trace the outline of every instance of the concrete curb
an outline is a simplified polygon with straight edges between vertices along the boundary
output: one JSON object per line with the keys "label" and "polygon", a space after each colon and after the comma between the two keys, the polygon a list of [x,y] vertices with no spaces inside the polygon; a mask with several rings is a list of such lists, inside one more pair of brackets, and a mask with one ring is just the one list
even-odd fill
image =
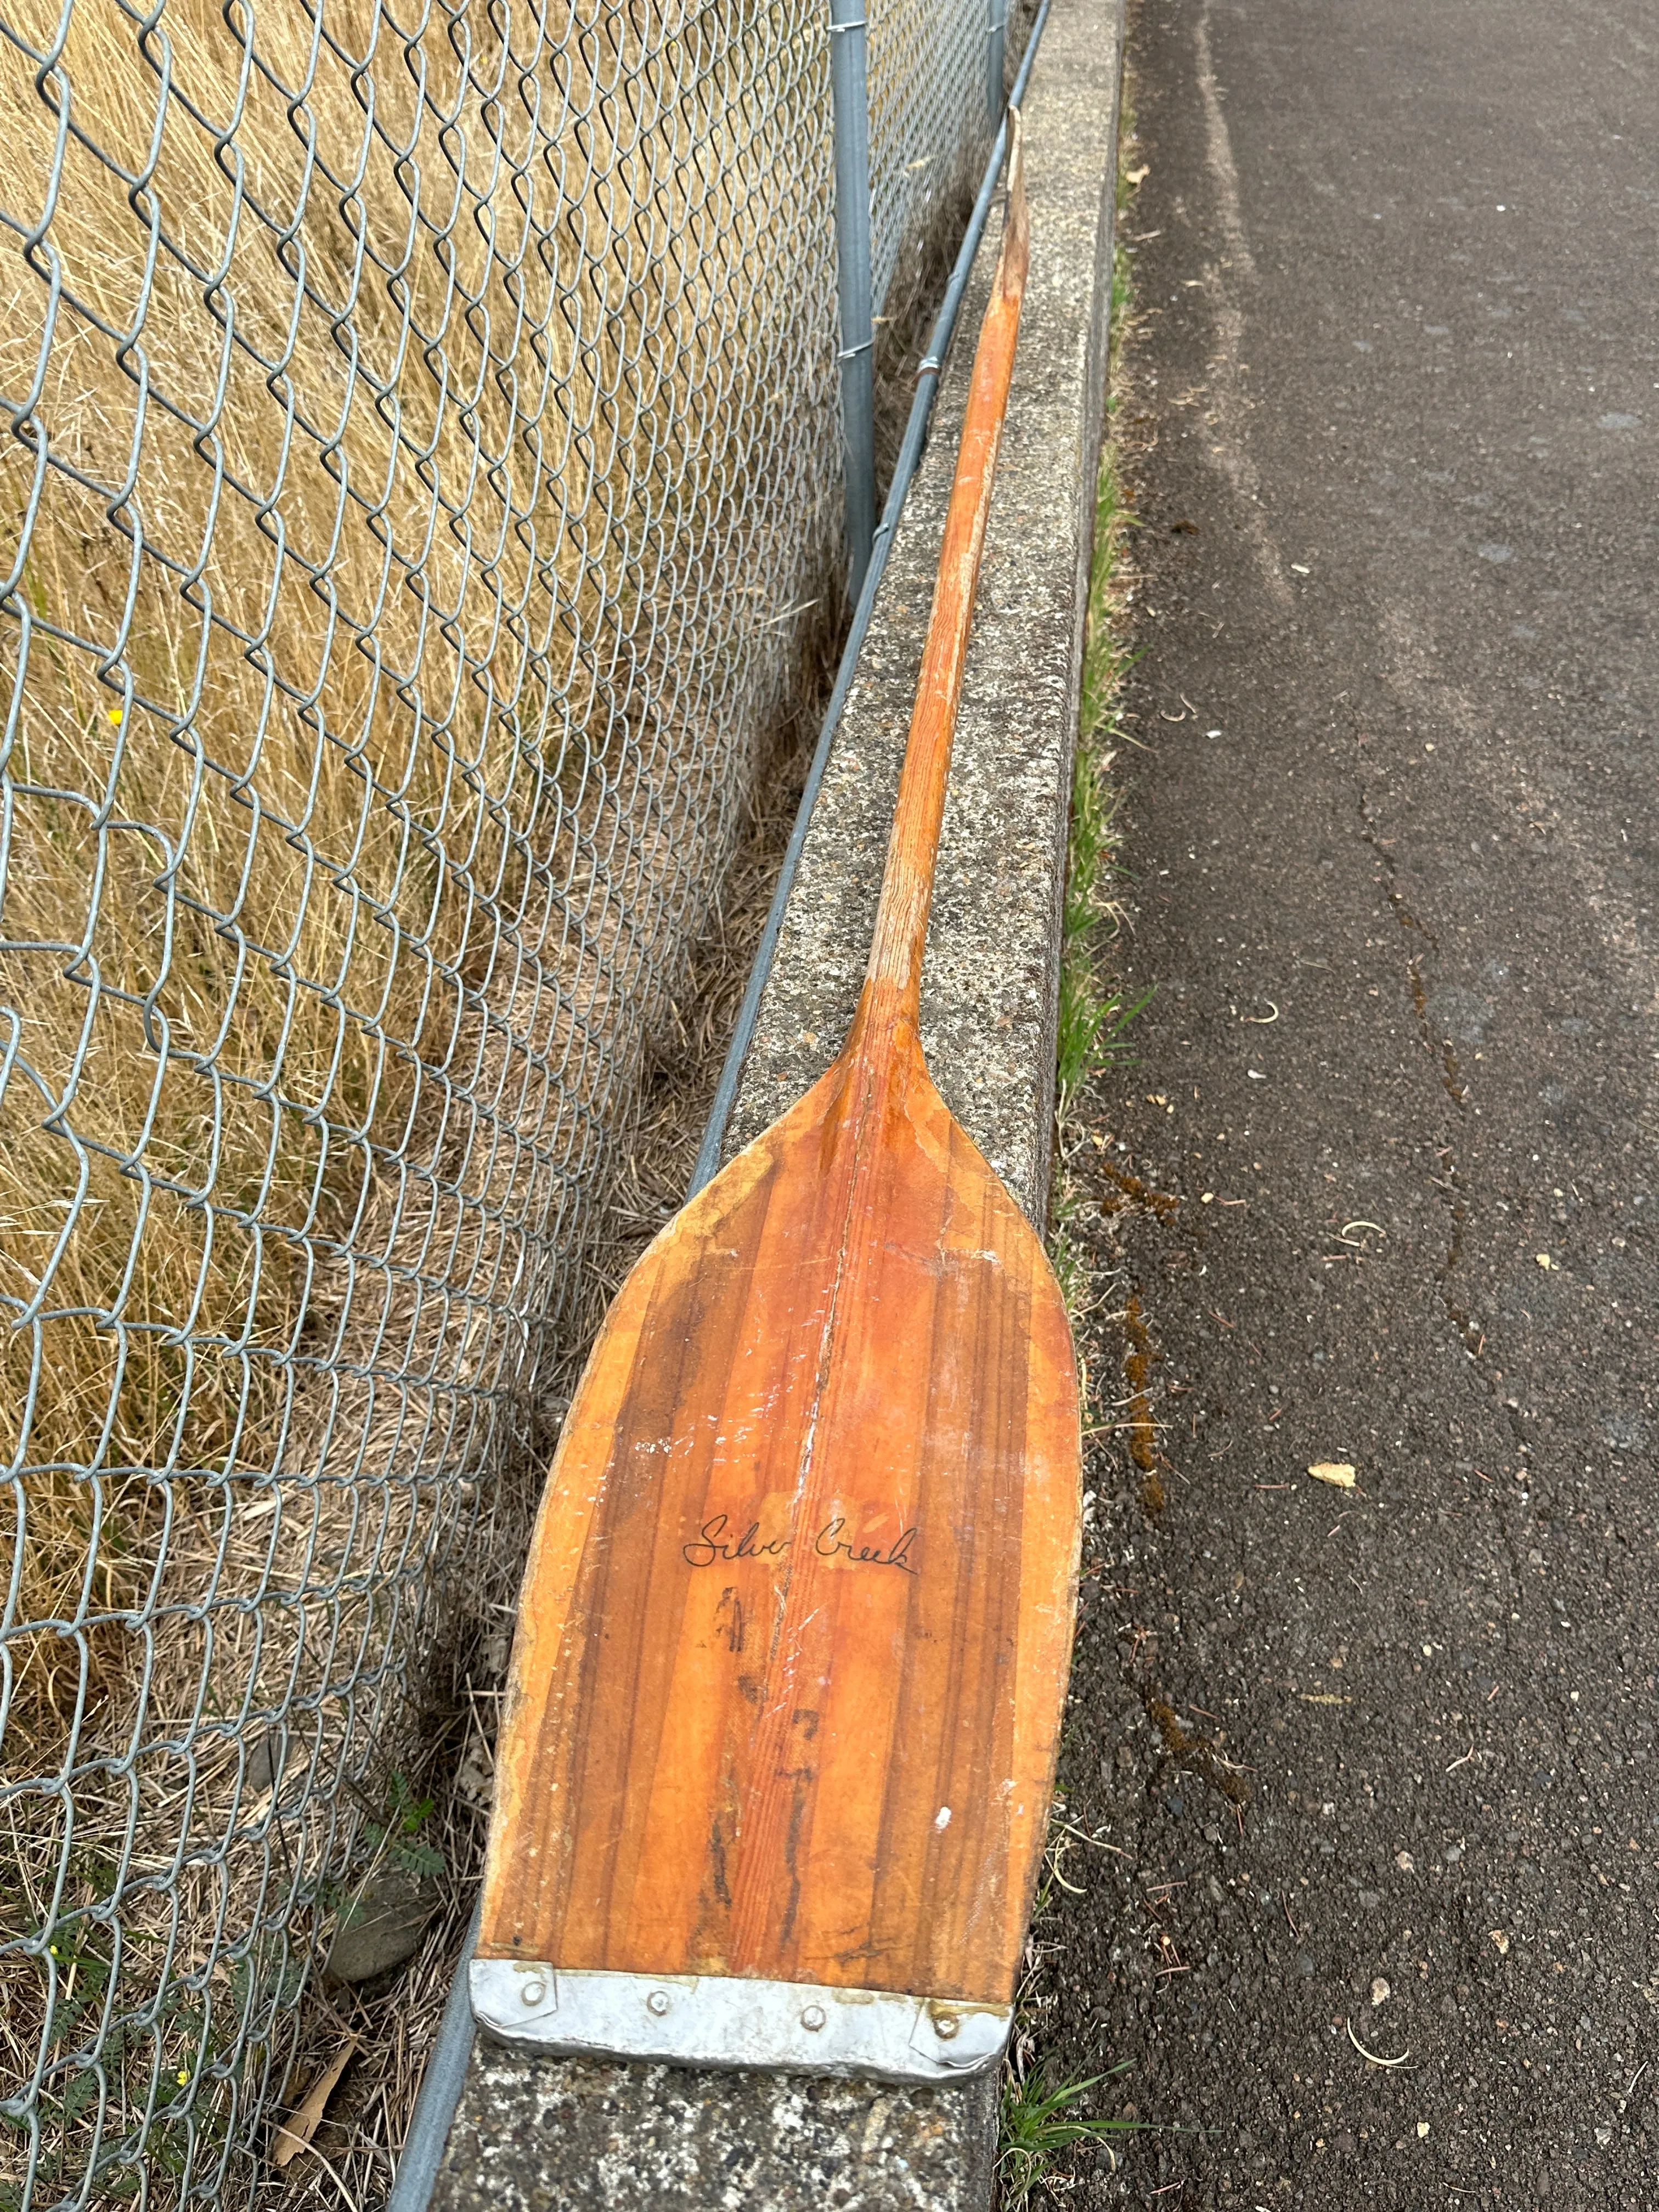
{"label": "concrete curb", "polygon": [[[1061,903],[1106,363],[1123,0],[1055,0],[1025,103],[1033,259],[953,761],[924,980],[923,1034],[933,1076],[949,1104],[1039,1227],[1046,1216],[1050,1163]],[[479,2039],[431,2201],[442,2212],[574,2212],[589,2207],[744,2208],[744,2212],[977,2212],[992,2200],[998,2112],[996,2075],[959,2087],[901,2089],[871,2082],[537,2058],[501,2051]],[[993,224],[977,259],[935,412],[933,438],[907,503],[808,834],[726,1139],[728,1158],[798,1097],[832,1060],[850,1021],[867,951],[972,356],[999,242]]]}

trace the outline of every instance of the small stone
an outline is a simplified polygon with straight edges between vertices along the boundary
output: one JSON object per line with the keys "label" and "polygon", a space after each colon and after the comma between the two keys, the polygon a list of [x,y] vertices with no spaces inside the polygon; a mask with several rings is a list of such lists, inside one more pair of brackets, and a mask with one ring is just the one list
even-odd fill
{"label": "small stone", "polygon": [[416,1877],[394,1868],[373,1876],[341,1913],[325,1963],[325,1978],[337,1983],[353,1984],[370,1981],[404,1963],[419,1948],[433,1911],[433,1902]]}
{"label": "small stone", "polygon": [[287,1760],[288,1741],[286,1731],[279,1728],[271,1728],[265,1730],[253,1744],[247,1755],[246,1769],[247,1785],[254,1793],[262,1792],[273,1787],[283,1773]]}
{"label": "small stone", "polygon": [[1416,2124],[1416,2133],[1419,2139],[1426,2138],[1430,2132],[1430,2123],[1425,2120],[1419,2120]]}
{"label": "small stone", "polygon": [[1379,1976],[1373,1979],[1370,1985],[1370,2002],[1375,2009],[1389,2001],[1392,1994],[1390,1984],[1385,1978]]}
{"label": "small stone", "polygon": [[1415,1872],[1415,1862],[1413,1856],[1408,1850],[1402,1849],[1395,1854],[1395,1863],[1401,1871],[1407,1874]]}

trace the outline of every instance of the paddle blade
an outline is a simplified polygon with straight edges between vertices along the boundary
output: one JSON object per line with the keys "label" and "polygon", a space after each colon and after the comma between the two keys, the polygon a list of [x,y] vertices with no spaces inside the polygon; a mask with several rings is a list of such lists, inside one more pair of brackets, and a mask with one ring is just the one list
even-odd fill
{"label": "paddle blade", "polygon": [[478,1956],[634,1973],[743,1976],[1006,2004],[1012,1996],[1046,1822],[1072,1632],[1079,1523],[1079,1420],[1068,1322],[1040,1239],[938,1097],[912,1044],[874,1068],[851,1054],[692,1201],[645,1254],[614,1304],[567,1420],[532,1545],[501,1739]]}

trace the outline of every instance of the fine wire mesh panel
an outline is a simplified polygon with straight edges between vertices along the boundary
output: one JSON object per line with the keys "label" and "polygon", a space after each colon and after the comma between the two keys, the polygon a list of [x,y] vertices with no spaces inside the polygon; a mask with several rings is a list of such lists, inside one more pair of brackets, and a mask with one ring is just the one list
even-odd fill
{"label": "fine wire mesh panel", "polygon": [[[401,1823],[399,1748],[419,1723],[421,1674],[489,1526],[493,1483],[530,1449],[538,1385],[584,1311],[584,1273],[654,1036],[711,908],[761,750],[793,692],[814,605],[838,591],[841,505],[827,18],[821,0],[725,5],[392,0],[11,0],[0,28],[0,2208],[252,2197],[317,1964]],[[945,175],[988,143],[982,4],[878,0],[871,53],[876,223],[889,272]]]}

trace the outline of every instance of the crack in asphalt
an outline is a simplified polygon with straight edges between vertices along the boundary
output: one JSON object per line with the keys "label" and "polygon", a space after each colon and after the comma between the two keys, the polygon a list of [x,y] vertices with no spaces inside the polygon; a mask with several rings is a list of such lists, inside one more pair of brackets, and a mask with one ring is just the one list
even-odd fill
{"label": "crack in asphalt", "polygon": [[[1358,786],[1362,837],[1381,862],[1388,880],[1383,887],[1392,913],[1404,934],[1420,939],[1427,951],[1413,951],[1407,962],[1411,998],[1423,1047],[1439,1064],[1440,1081],[1461,1124],[1468,1109],[1469,1093],[1450,1037],[1441,1038],[1437,1053],[1429,1013],[1429,994],[1424,975],[1425,957],[1439,951],[1433,933],[1407,903],[1395,882],[1398,871],[1395,855],[1381,840],[1369,806],[1367,787],[1362,779]],[[1452,1293],[1451,1279],[1462,1259],[1464,1231],[1468,1216],[1468,1191],[1451,1145],[1439,1148],[1445,1179],[1429,1178],[1447,1212],[1450,1226],[1449,1240],[1436,1273],[1444,1311],[1465,1351],[1477,1362],[1485,1348],[1486,1335]]]}
{"label": "crack in asphalt", "polygon": [[[1438,1055],[1428,1009],[1429,995],[1423,972],[1425,958],[1440,951],[1434,933],[1408,905],[1398,887],[1399,862],[1389,844],[1384,842],[1370,805],[1368,788],[1362,777],[1357,784],[1362,838],[1382,866],[1388,904],[1403,934],[1420,941],[1425,951],[1413,951],[1407,957],[1410,994],[1421,1043],[1431,1059],[1439,1058],[1442,1086],[1461,1125],[1468,1110],[1469,1093],[1450,1038],[1441,1038]],[[1447,1317],[1472,1361],[1480,1363],[1486,1334],[1452,1296],[1449,1280],[1463,1258],[1465,1227],[1468,1218],[1468,1191],[1450,1146],[1440,1149],[1445,1179],[1429,1178],[1449,1216],[1451,1235],[1435,1276]],[[1500,1488],[1493,1505],[1513,1579],[1510,1600],[1518,1599],[1525,1585],[1522,1562],[1511,1518],[1510,1495]],[[1516,1402],[1500,1399],[1500,1381],[1477,1366],[1493,1406],[1507,1420],[1516,1448],[1525,1453],[1524,1424]],[[1560,1757],[1566,1762],[1565,1721],[1558,1714]],[[1504,1650],[1513,1649],[1504,1620]]]}

